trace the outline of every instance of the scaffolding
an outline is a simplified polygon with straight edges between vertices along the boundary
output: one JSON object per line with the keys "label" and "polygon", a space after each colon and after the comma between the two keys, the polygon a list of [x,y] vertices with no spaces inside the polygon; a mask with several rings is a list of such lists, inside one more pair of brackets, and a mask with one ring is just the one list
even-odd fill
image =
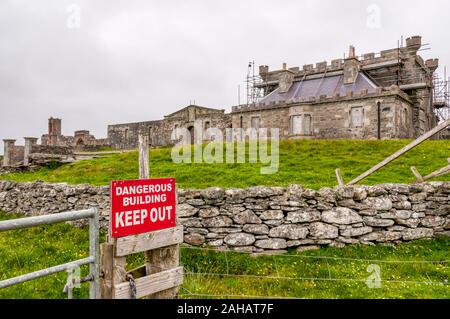
{"label": "scaffolding", "polygon": [[433,105],[437,115],[439,117],[439,121],[443,121],[450,118],[450,94],[449,87],[448,82],[449,84],[449,79],[447,77],[446,67],[444,70],[444,78],[441,78],[436,72],[433,76]]}
{"label": "scaffolding", "polygon": [[262,79],[259,75],[255,73],[255,61],[252,61],[248,63],[248,67],[246,81],[247,104],[248,105],[255,104],[259,102],[264,96],[264,89],[257,86],[257,84],[259,84],[264,83]]}

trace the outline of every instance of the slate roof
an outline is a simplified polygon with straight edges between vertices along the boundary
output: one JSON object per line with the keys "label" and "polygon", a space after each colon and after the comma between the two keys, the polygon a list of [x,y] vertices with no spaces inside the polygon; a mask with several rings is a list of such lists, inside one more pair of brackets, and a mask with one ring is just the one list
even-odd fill
{"label": "slate roof", "polygon": [[323,95],[330,97],[338,93],[342,96],[346,95],[347,92],[352,92],[356,93],[362,90],[368,89],[368,93],[375,93],[378,85],[362,72],[360,72],[357,77],[355,83],[345,85],[343,79],[343,75],[338,75],[315,79],[294,82],[287,93],[279,93],[279,87],[263,98],[260,102],[265,103],[284,101],[292,99],[300,99],[304,98],[308,99],[311,97],[319,97]]}

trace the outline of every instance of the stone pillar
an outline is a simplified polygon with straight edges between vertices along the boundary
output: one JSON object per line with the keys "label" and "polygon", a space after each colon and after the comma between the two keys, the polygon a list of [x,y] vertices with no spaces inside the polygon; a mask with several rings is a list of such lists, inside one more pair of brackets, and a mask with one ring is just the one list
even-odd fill
{"label": "stone pillar", "polygon": [[30,137],[24,137],[25,141],[24,158],[24,162],[22,163],[26,166],[29,165],[29,157],[32,151],[32,146],[35,145],[36,145],[38,138]]}
{"label": "stone pillar", "polygon": [[5,139],[3,140],[4,144],[4,149],[3,166],[9,166],[12,164],[12,160],[14,155],[14,149],[16,140],[14,139]]}

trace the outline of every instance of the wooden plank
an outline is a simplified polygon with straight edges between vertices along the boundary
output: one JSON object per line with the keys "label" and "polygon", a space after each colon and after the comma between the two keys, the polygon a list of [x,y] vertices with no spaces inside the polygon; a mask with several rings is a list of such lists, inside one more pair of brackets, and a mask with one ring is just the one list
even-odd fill
{"label": "wooden plank", "polygon": [[373,173],[391,162],[407,152],[420,144],[426,140],[447,128],[450,124],[450,118],[437,126],[417,139],[382,161],[356,178],[349,182],[348,185],[354,185]]}
{"label": "wooden plank", "polygon": [[136,235],[117,238],[116,243],[116,247],[115,256],[119,257],[122,256],[126,256],[132,254],[160,248],[182,243],[183,241],[183,226],[181,225],[174,228],[165,229],[157,231],[144,233]]}
{"label": "wooden plank", "polygon": [[[136,297],[140,298],[166,290],[171,288],[176,287],[181,285],[183,281],[183,267],[178,267],[172,269],[160,272],[143,277],[135,280],[136,284]],[[122,283],[115,286],[115,299],[129,299],[131,295],[130,286],[128,282]]]}
{"label": "wooden plank", "polygon": [[336,176],[338,183],[339,186],[343,186],[345,185],[343,179],[341,175],[340,169],[338,168],[335,170]]}
{"label": "wooden plank", "polygon": [[113,244],[107,243],[103,243],[100,248],[101,250],[101,254],[100,277],[100,299],[112,299],[113,293],[112,295],[113,287],[113,258],[114,254],[113,252],[114,248]]}
{"label": "wooden plank", "polygon": [[411,167],[410,168],[412,172],[416,178],[416,181],[419,182],[424,182],[424,178],[423,177],[418,171],[416,167],[413,166]]}
{"label": "wooden plank", "polygon": [[436,177],[444,175],[450,172],[450,165],[448,165],[444,167],[435,171],[424,177],[424,180],[427,180]]}

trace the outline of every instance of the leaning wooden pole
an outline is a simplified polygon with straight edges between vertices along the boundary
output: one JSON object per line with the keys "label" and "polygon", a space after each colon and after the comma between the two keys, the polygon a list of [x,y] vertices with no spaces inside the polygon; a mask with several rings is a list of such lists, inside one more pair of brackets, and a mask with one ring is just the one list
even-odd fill
{"label": "leaning wooden pole", "polygon": [[381,162],[365,172],[348,183],[348,185],[353,185],[359,182],[391,162],[420,144],[426,140],[447,128],[450,124],[450,118],[437,126],[417,139],[385,159]]}
{"label": "leaning wooden pole", "polygon": [[[450,172],[450,165],[448,165],[435,171],[424,177],[425,180],[440,176],[447,174]],[[447,160],[450,162],[450,159]]]}

